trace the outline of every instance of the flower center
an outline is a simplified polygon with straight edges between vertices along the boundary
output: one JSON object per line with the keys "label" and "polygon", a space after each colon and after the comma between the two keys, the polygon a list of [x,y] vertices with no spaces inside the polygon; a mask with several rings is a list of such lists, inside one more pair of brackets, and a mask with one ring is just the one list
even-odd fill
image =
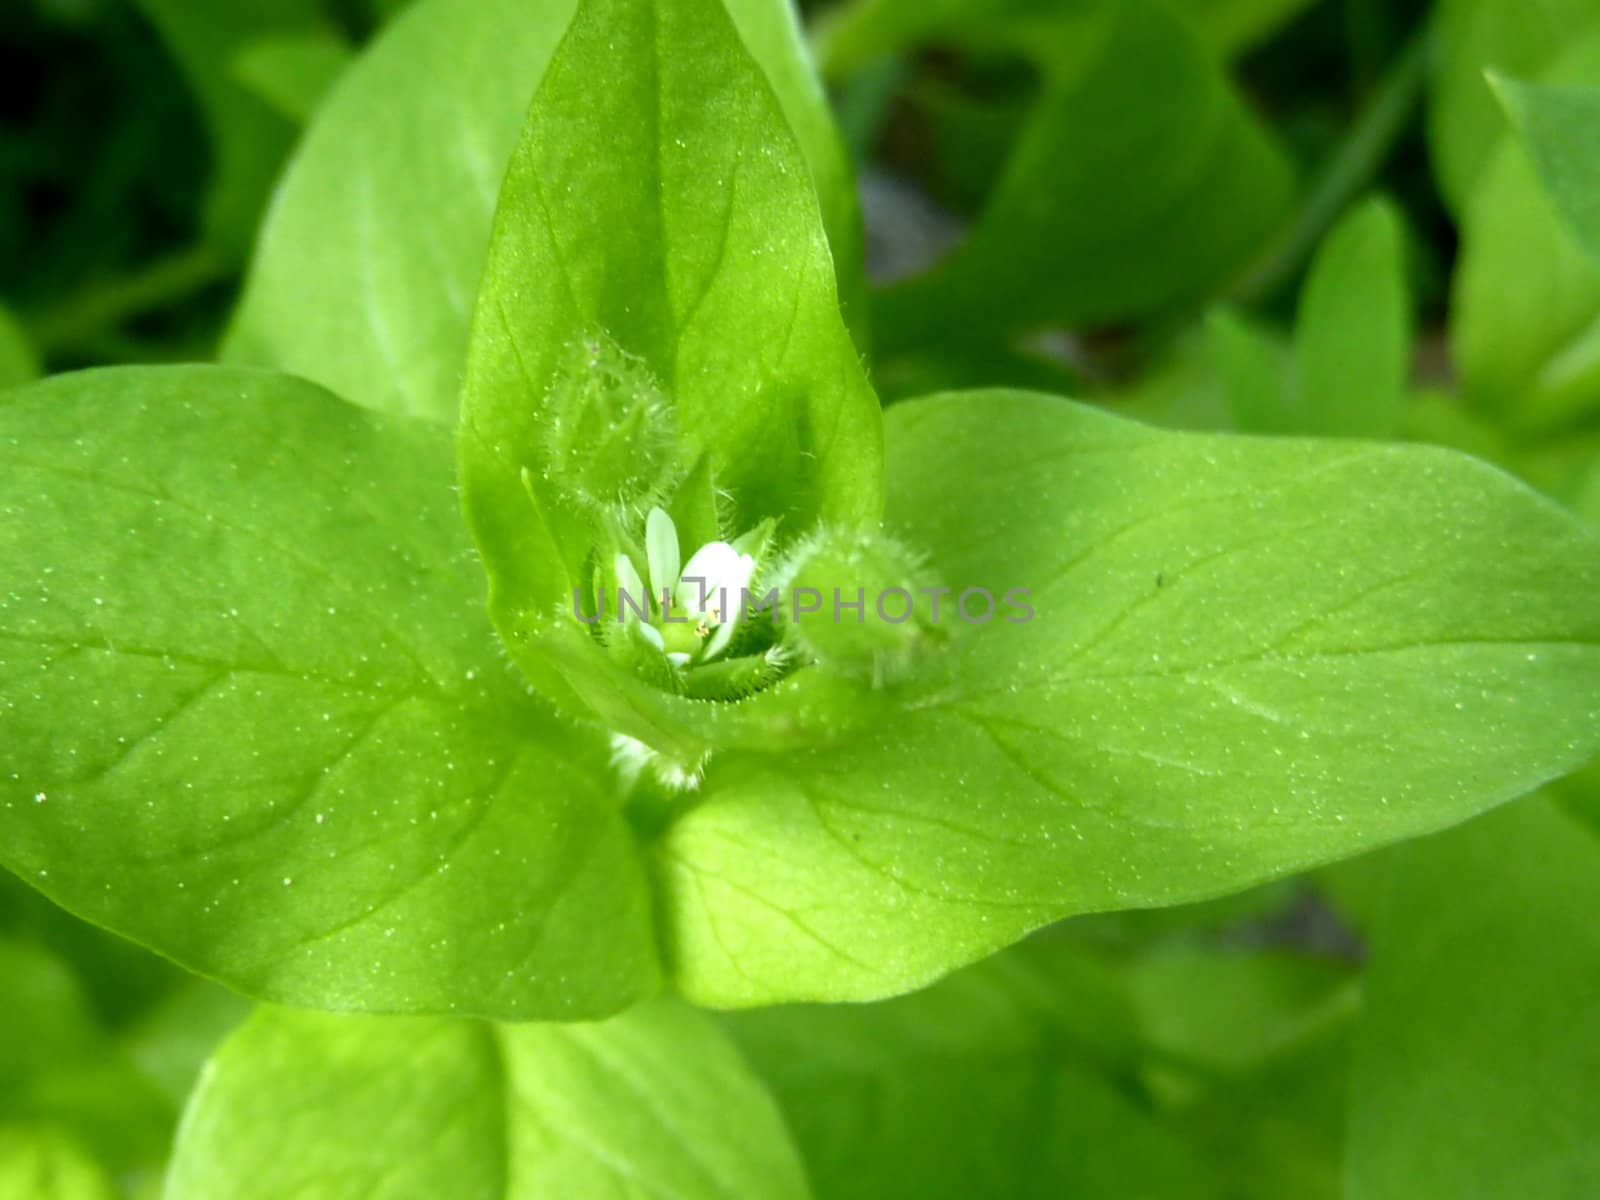
{"label": "flower center", "polygon": [[676,524],[664,510],[654,506],[647,515],[645,543],[648,587],[629,555],[618,553],[614,565],[617,590],[617,610],[622,620],[663,653],[674,666],[682,669],[714,658],[728,647],[743,609],[742,601],[756,568],[756,559],[742,539],[734,543],[715,541],[703,545],[682,564]]}

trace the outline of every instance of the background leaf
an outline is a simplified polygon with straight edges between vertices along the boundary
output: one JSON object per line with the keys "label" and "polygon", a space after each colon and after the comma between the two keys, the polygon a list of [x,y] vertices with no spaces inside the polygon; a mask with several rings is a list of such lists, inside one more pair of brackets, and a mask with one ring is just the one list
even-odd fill
{"label": "background leaf", "polygon": [[[341,81],[295,155],[267,223],[224,354],[232,362],[278,366],[311,379],[362,406],[449,421],[455,417],[474,291],[482,274],[496,201],[528,104],[576,7],[576,0],[531,5],[511,0],[422,0],[388,27]],[[728,8],[764,67],[803,146],[822,198],[823,212],[846,278],[859,274],[859,222],[852,183],[822,95],[806,64],[787,5],[779,0],[736,0]]]}
{"label": "background leaf", "polygon": [[1600,1188],[1600,1151],[1590,1133],[1600,1122],[1600,1012],[1593,1003],[1600,974],[1600,937],[1592,917],[1600,903],[1600,838],[1544,801],[1529,800],[1456,830],[1391,854],[1388,895],[1373,931],[1351,1099],[1347,1192],[1349,1200],[1445,1195],[1461,1198],[1527,1196],[1580,1199]]}
{"label": "background leaf", "polygon": [[260,242],[223,356],[232,362],[272,365],[303,375],[362,406],[449,421],[454,415],[473,293],[481,273],[496,196],[529,99],[575,7],[575,0],[530,6],[513,0],[425,0],[402,14],[348,70],[309,129],[283,180]]}
{"label": "background leaf", "polygon": [[1100,1200],[1170,1197],[1194,1200],[1214,1194],[1203,1166],[1179,1137],[1143,1106],[1130,1079],[1136,1026],[1111,974],[1058,945],[1021,947],[914,995],[875,1005],[781,1007],[728,1015],[723,1022],[774,1091],[803,1151],[818,1200],[935,1200],[974,1197],[1093,1196]]}
{"label": "background leaf", "polygon": [[1507,79],[1497,79],[1496,88],[1508,110],[1553,203],[1600,268],[1600,173],[1600,87],[1526,84]]}
{"label": "background leaf", "polygon": [[1155,948],[1129,963],[1126,979],[1146,1037],[1176,1058],[1220,1069],[1237,1070],[1250,1067],[1302,1040],[1308,1029],[1353,1011],[1356,997],[1351,966],[1305,952],[1218,952],[1207,947],[1180,943]]}
{"label": "background leaf", "polygon": [[1213,895],[1459,821],[1585,763],[1600,741],[1600,541],[1553,505],[1482,463],[1430,449],[1165,434],[1043,396],[991,393],[938,397],[889,410],[890,523],[956,590],[1030,588],[1035,620],[961,628],[945,671],[932,672],[874,732],[814,752],[715,760],[700,797],[657,843],[673,972],[687,995],[720,1005],[790,998],[865,999],[909,989],[1068,913],[1177,903]]}
{"label": "background leaf", "polygon": [[65,907],[254,995],[334,1008],[489,1012],[521,1017],[612,1012],[653,987],[656,950],[631,838],[609,794],[603,745],[545,715],[497,657],[451,485],[447,435],[437,428],[379,422],[301,381],[263,373],[197,367],[77,373],[13,393],[0,406],[0,558],[9,585],[0,596],[0,717],[10,732],[0,803],[0,859]]}
{"label": "background leaf", "polygon": [[1486,69],[1519,76],[1538,74],[1596,22],[1596,11],[1589,0],[1441,0],[1435,10],[1435,64],[1428,117],[1428,130],[1434,166],[1442,192],[1453,209],[1464,212],[1505,128],[1505,120],[1485,78]]}
{"label": "background leaf", "polygon": [[258,37],[330,31],[319,0],[234,0],[225,4],[196,3],[192,0],[136,0],[160,32],[197,94],[210,132],[213,150],[213,171],[206,209],[207,232],[217,248],[238,262],[246,258],[271,186],[286,157],[296,126],[242,86],[232,74],[232,63],[240,50]]}
{"label": "background leaf", "polygon": [[873,329],[886,350],[1052,324],[1115,323],[1196,301],[1223,283],[1285,218],[1291,190],[1288,167],[1269,137],[1236,95],[1215,56],[1190,26],[1161,4],[1141,1],[1068,5],[1047,18],[1024,5],[1002,6],[997,18],[981,5],[930,8],[894,33],[933,41],[958,36],[971,45],[1026,56],[1040,72],[1040,91],[986,205],[964,240],[929,272],[893,285],[883,294]]}
{"label": "background leaf", "polygon": [[48,1127],[0,1125],[0,1196],[16,1200],[119,1200],[120,1193],[112,1178],[76,1140],[59,1130]]}
{"label": "background leaf", "polygon": [[1327,236],[1314,261],[1301,298],[1295,333],[1296,432],[1314,435],[1393,438],[1400,428],[1406,404],[1411,354],[1410,299],[1405,279],[1403,230],[1397,210],[1383,200],[1373,200],[1349,213]]}
{"label": "background leaf", "polygon": [[[1467,207],[1462,230],[1462,251],[1454,284],[1451,347],[1466,397],[1479,409],[1520,431],[1550,429],[1600,407],[1600,267],[1586,254],[1568,224],[1560,218],[1520,143],[1508,134],[1501,139]],[[1549,83],[1600,84],[1600,37],[1599,33],[1573,41],[1542,79]]]}
{"label": "background leaf", "polygon": [[1312,6],[1312,0],[1178,0],[1175,7],[1192,21],[1216,50],[1225,56],[1235,56],[1247,52],[1266,41]]}
{"label": "background leaf", "polygon": [[[99,1023],[69,970],[45,948],[16,940],[0,939],[0,1009],[7,1017],[0,1035],[0,1076],[7,1084],[0,1096],[0,1130],[10,1127],[57,1130],[108,1170],[124,1171],[160,1165],[176,1111],[169,1101],[114,1043]],[[27,1196],[23,1191],[7,1192],[0,1186],[0,1195]]]}
{"label": "background leaf", "polygon": [[0,307],[0,389],[30,382],[40,375],[40,364],[24,332],[10,313]]}
{"label": "background leaf", "polygon": [[[1230,426],[1245,432],[1277,433],[1292,432],[1289,398],[1294,384],[1292,353],[1275,338],[1230,309],[1216,309],[1207,318],[1206,349],[1226,397]],[[1174,427],[1178,423],[1155,418],[1156,423]],[[1135,409],[1129,415],[1146,415]],[[1193,390],[1184,388],[1186,398]]]}
{"label": "background leaf", "polygon": [[1291,347],[1280,346],[1275,339],[1226,309],[1213,312],[1208,320],[1207,347],[1226,395],[1233,428],[1252,433],[1395,438],[1406,417],[1411,359],[1411,302],[1405,274],[1403,233],[1396,210],[1384,200],[1370,200],[1347,215],[1321,243],[1302,291]]}
{"label": "background leaf", "polygon": [[711,1023],[681,1005],[657,1001],[604,1023],[497,1026],[456,1020],[355,1018],[265,1009],[221,1049],[185,1118],[167,1194],[170,1200],[275,1200],[294,1195],[338,1200],[375,1195],[449,1196],[454,1200],[588,1200],[601,1196],[670,1196],[686,1200],[802,1200],[808,1193],[800,1167],[772,1101]]}
{"label": "background leaf", "polygon": [[294,35],[269,36],[253,40],[243,46],[235,57],[233,71],[236,78],[297,126],[304,124],[352,56],[351,48],[342,38],[327,32],[311,32]]}

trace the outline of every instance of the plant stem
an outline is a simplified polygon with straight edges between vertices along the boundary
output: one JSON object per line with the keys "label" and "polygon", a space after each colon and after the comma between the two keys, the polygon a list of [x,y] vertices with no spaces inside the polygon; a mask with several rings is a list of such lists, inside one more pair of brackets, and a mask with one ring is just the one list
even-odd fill
{"label": "plant stem", "polygon": [[43,355],[79,344],[120,326],[133,317],[172,306],[227,276],[228,268],[209,247],[196,246],[155,261],[130,274],[96,284],[28,323],[31,341]]}
{"label": "plant stem", "polygon": [[1387,160],[1422,94],[1431,43],[1426,27],[1414,35],[1390,67],[1377,90],[1319,174],[1293,221],[1275,238],[1228,292],[1228,299],[1242,303],[1261,301],[1289,281],[1349,204],[1372,180]]}

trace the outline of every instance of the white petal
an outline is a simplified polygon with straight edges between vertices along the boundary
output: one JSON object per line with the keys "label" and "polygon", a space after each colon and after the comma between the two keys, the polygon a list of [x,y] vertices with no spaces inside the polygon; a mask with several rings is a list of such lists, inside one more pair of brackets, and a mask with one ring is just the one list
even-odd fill
{"label": "white petal", "polygon": [[613,599],[615,603],[609,610],[613,613],[620,613],[624,623],[638,622],[640,612],[649,612],[648,593],[629,556],[619,553],[614,560],[614,573],[616,577],[618,593]]}
{"label": "white petal", "polygon": [[743,554],[724,542],[711,542],[697,550],[683,569],[677,599],[691,614],[698,615],[725,605],[726,611],[719,611],[718,620],[739,612],[741,591],[747,588],[755,568],[755,561],[751,556]]}
{"label": "white petal", "polygon": [[647,515],[646,532],[647,559],[653,596],[659,602],[663,592],[668,592],[676,588],[680,575],[680,552],[677,531],[671,517],[659,507],[653,507]]}
{"label": "white petal", "polygon": [[687,666],[691,659],[691,655],[686,653],[676,652],[667,653],[667,658],[674,666],[681,667]]}
{"label": "white petal", "polygon": [[643,623],[636,623],[635,627],[640,634],[657,649],[664,651],[664,641],[658,628],[652,625]]}

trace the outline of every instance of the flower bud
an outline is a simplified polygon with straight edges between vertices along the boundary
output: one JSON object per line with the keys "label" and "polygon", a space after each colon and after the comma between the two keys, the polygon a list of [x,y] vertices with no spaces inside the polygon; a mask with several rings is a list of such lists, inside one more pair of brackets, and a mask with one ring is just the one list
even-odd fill
{"label": "flower bud", "polygon": [[884,682],[906,673],[919,655],[943,641],[927,593],[931,580],[922,558],[895,540],[877,531],[824,529],[803,540],[771,575],[767,585],[779,589],[777,614],[787,642],[801,656],[828,670]]}
{"label": "flower bud", "polygon": [[642,360],[625,352],[605,333],[595,333],[568,347],[567,355],[547,396],[542,426],[543,478],[557,489],[562,499],[593,512],[647,508],[665,494],[678,472],[678,443],[674,408]]}

